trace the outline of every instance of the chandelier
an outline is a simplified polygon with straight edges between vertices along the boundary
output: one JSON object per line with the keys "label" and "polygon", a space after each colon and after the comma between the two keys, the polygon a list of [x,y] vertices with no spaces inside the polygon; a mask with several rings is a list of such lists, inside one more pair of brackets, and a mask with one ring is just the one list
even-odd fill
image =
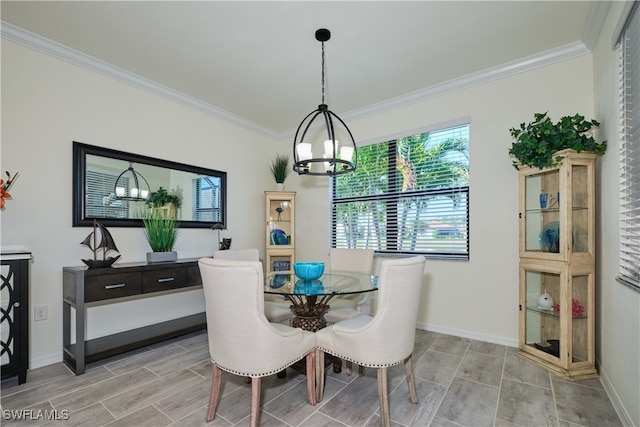
{"label": "chandelier", "polygon": [[148,198],[150,191],[149,185],[146,179],[139,172],[135,171],[131,162],[130,161],[129,167],[120,174],[116,180],[114,187],[114,191],[117,199],[121,200],[136,201],[144,201]]}
{"label": "chandelier", "polygon": [[[322,100],[318,108],[307,115],[299,125],[294,138],[293,149],[293,155],[294,161],[293,170],[300,175],[326,175],[331,176],[355,171],[357,166],[357,151],[353,136],[344,121],[329,109],[325,102],[325,52],[324,43],[329,40],[331,35],[329,29],[318,29],[315,34],[316,40],[320,41],[322,46],[322,58],[321,87]],[[326,130],[326,138],[319,137],[318,140],[311,136],[310,130],[314,121],[317,117],[322,117]],[[348,136],[351,141],[341,146],[337,138],[334,120],[343,126],[337,128],[341,135]],[[317,155],[320,151],[323,155]]]}

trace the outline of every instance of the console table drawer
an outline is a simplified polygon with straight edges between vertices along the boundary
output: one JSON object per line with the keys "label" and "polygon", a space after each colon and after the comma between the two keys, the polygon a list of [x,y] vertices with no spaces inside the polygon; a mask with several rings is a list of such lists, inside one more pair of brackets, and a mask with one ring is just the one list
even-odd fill
{"label": "console table drawer", "polygon": [[141,277],[141,273],[137,272],[133,273],[129,273],[113,274],[85,277],[85,301],[88,302],[104,300],[123,297],[140,294],[142,292]]}
{"label": "console table drawer", "polygon": [[145,293],[161,291],[184,287],[188,285],[186,268],[170,268],[161,270],[147,271],[142,274],[142,292]]}
{"label": "console table drawer", "polygon": [[188,266],[187,271],[189,286],[200,286],[202,285],[202,281],[200,272],[199,267],[198,265],[190,267],[189,268]]}

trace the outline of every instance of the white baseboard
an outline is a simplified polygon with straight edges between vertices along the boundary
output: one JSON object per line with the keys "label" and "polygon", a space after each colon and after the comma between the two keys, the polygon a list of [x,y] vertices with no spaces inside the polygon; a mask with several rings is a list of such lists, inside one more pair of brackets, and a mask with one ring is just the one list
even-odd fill
{"label": "white baseboard", "polygon": [[40,357],[36,359],[32,359],[30,362],[30,369],[35,369],[57,363],[62,362],[62,354],[54,354],[56,355],[51,355]]}
{"label": "white baseboard", "polygon": [[596,364],[597,364],[601,382],[610,400],[622,422],[623,426],[635,426],[629,414],[623,405],[616,392],[609,380],[607,376],[606,372],[596,360]]}
{"label": "white baseboard", "polygon": [[480,334],[471,331],[449,328],[431,324],[418,322],[416,327],[419,329],[460,337],[472,339],[480,341],[503,345],[510,347],[518,348],[519,344],[517,339],[513,339],[499,336]]}

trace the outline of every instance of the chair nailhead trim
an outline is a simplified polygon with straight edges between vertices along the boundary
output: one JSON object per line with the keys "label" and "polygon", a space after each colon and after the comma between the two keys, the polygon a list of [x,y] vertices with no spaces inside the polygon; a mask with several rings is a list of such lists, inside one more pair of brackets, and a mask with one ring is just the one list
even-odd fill
{"label": "chair nailhead trim", "polygon": [[250,373],[242,372],[227,368],[217,363],[212,359],[212,363],[217,366],[221,369],[225,371],[236,375],[248,377],[257,378],[271,375],[276,374],[282,371],[296,362],[306,357],[311,352],[315,351],[315,348],[310,351],[310,352],[302,354],[301,356],[278,368],[274,370],[256,374],[257,373]]}
{"label": "chair nailhead trim", "polygon": [[384,364],[368,364],[351,358],[329,350],[321,347],[316,347],[317,349],[334,356],[350,362],[355,363],[361,366],[372,368],[381,368],[385,367],[394,366],[403,363],[406,357],[396,362],[392,362]]}

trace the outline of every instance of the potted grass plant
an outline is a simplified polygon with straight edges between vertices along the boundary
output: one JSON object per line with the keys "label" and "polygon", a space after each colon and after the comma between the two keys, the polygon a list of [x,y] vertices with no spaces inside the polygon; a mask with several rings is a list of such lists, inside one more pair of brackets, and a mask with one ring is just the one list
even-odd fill
{"label": "potted grass plant", "polygon": [[287,177],[291,171],[291,169],[289,165],[290,161],[290,157],[286,155],[277,154],[272,160],[270,167],[271,172],[277,185],[277,189],[281,192],[284,188],[284,182]]}
{"label": "potted grass plant", "polygon": [[147,263],[175,261],[178,253],[173,250],[176,240],[179,225],[175,218],[163,216],[161,212],[152,209],[142,213],[141,217],[144,226],[143,231],[145,237],[152,251],[147,253]]}
{"label": "potted grass plant", "polygon": [[521,164],[541,169],[559,164],[562,160],[562,156],[555,153],[562,150],[571,149],[577,152],[587,151],[600,155],[605,153],[607,145],[606,141],[598,143],[593,136],[593,128],[597,128],[601,124],[594,120],[585,120],[584,116],[577,114],[573,116],[564,116],[557,123],[553,123],[546,113],[534,113],[534,121],[527,124],[523,123],[517,128],[510,128],[510,135],[516,140],[508,152],[514,159],[512,163],[517,170]]}

